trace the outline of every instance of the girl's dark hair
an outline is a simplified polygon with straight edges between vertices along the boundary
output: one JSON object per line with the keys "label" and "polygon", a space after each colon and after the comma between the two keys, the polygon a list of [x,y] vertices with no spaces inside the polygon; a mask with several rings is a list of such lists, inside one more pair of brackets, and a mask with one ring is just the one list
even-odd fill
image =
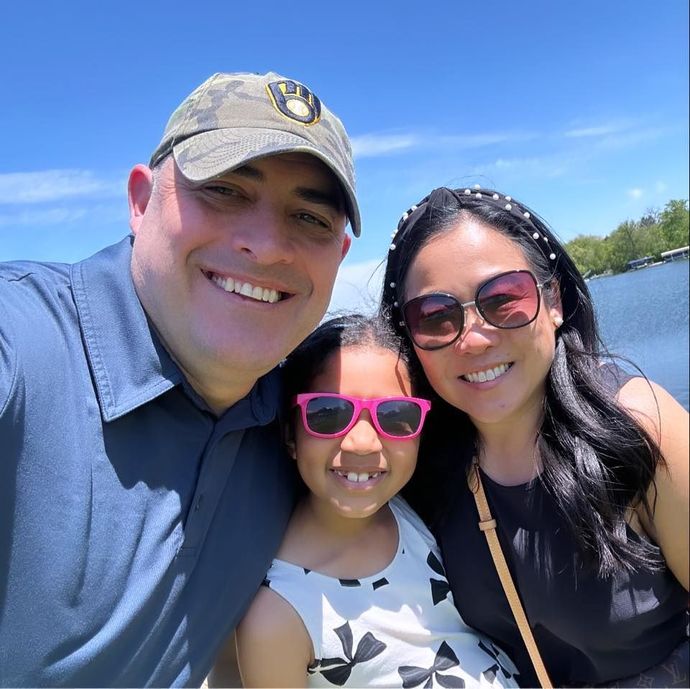
{"label": "girl's dark hair", "polygon": [[[538,438],[538,449],[544,466],[540,478],[574,535],[582,552],[593,561],[603,576],[620,569],[656,568],[660,565],[653,549],[644,539],[628,539],[625,518],[630,505],[640,504],[651,514],[646,491],[653,482],[656,466],[662,460],[658,445],[615,400],[607,367],[602,365],[603,358],[608,355],[599,337],[593,304],[587,285],[573,262],[545,222],[529,208],[492,190],[460,190],[438,189],[404,214],[388,254],[380,312],[402,337],[406,335],[400,308],[403,304],[406,276],[417,253],[434,237],[469,219],[478,220],[519,244],[538,281],[560,291],[564,322],[556,334],[555,356],[547,379],[543,419]],[[423,435],[418,470],[404,493],[428,521],[436,521],[464,483],[464,473],[478,448],[477,432],[467,416],[431,393],[435,411]],[[417,376],[424,375],[415,353],[411,353],[411,365]],[[555,295],[546,287],[543,294],[547,300]],[[445,487],[445,495],[439,500],[438,487]]]}
{"label": "girl's dark hair", "polygon": [[391,327],[387,320],[377,315],[369,316],[358,314],[345,314],[327,320],[315,329],[288,357],[282,365],[285,395],[288,400],[295,395],[309,389],[314,379],[321,374],[330,355],[337,350],[348,346],[384,348],[396,354],[409,368],[409,351],[404,341]]}

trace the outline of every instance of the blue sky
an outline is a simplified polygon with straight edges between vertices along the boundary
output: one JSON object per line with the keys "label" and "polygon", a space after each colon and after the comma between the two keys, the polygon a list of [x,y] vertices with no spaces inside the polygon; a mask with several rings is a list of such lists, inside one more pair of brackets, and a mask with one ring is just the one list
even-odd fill
{"label": "blue sky", "polygon": [[158,142],[168,116],[185,95],[214,71],[276,71],[304,82],[342,119],[354,142],[364,236],[354,242],[335,291],[334,306],[356,305],[360,288],[386,253],[399,214],[435,186],[480,183],[511,194],[539,212],[565,241],[581,233],[602,235],[672,198],[688,198],[688,2],[522,0],[417,2],[329,2],[304,4],[272,1],[183,3],[148,1],[67,2],[5,3],[0,26],[0,125],[4,135],[0,160],[0,259],[78,260],[127,234],[126,177],[132,164],[146,161]]}

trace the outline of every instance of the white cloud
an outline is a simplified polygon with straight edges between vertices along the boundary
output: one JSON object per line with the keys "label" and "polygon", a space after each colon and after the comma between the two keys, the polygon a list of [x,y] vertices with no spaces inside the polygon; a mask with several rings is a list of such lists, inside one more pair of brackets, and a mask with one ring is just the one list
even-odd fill
{"label": "white cloud", "polygon": [[44,171],[4,173],[0,175],[0,204],[27,204],[51,202],[68,198],[87,197],[108,197],[125,194],[125,185],[123,179],[111,180],[99,178],[93,171],[74,169],[53,169]]}
{"label": "white cloud", "polygon": [[5,226],[13,227],[28,226],[39,226],[56,225],[80,220],[86,216],[87,211],[83,208],[76,208],[72,209],[64,208],[47,208],[49,209],[32,210],[15,213],[0,214],[0,227]]}
{"label": "white cloud", "polygon": [[638,199],[642,197],[644,193],[644,190],[640,188],[632,188],[627,191],[628,196],[633,199]]}
{"label": "white cloud", "polygon": [[491,162],[477,167],[476,174],[492,177],[495,174],[508,175],[508,179],[516,175],[521,179],[528,175],[543,179],[560,177],[567,173],[573,162],[572,158],[567,158],[560,154],[550,156],[519,158],[498,158]]}
{"label": "white cloud", "polygon": [[599,125],[572,129],[564,132],[564,136],[570,138],[597,137],[605,136],[619,132],[629,128],[628,124],[620,122],[612,122]]}
{"label": "white cloud", "polygon": [[419,143],[418,138],[413,134],[366,134],[364,135],[352,137],[351,141],[354,157],[359,158],[384,156],[385,155],[414,147]]}
{"label": "white cloud", "polygon": [[444,147],[449,146],[461,149],[469,149],[520,141],[527,141],[536,138],[538,134],[527,132],[508,132],[506,133],[488,133],[469,135],[444,135],[433,138],[434,143]]}
{"label": "white cloud", "polygon": [[10,227],[14,228],[23,227],[44,227],[58,225],[66,225],[91,217],[100,224],[108,222],[122,222],[126,231],[127,213],[127,208],[123,198],[122,203],[101,204],[91,205],[87,207],[83,206],[66,207],[62,206],[14,210],[10,212],[0,213],[0,227]]}
{"label": "white cloud", "polygon": [[407,133],[371,133],[352,137],[351,141],[355,158],[378,157],[415,149],[433,150],[437,149],[446,150],[450,149],[463,150],[507,143],[517,141],[525,141],[537,137],[535,133],[519,132],[492,132],[467,135],[443,134],[429,132]]}
{"label": "white cloud", "polygon": [[380,296],[384,271],[384,267],[379,258],[368,261],[342,266],[337,277],[328,311],[332,313],[341,310],[362,312],[371,314],[376,310]]}

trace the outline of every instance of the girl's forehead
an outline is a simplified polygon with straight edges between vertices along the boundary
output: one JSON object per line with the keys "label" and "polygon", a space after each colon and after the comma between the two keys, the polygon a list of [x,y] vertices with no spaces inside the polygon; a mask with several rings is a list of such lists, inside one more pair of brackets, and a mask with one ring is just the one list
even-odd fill
{"label": "girl's forehead", "polygon": [[336,349],[324,360],[321,370],[312,381],[310,387],[313,391],[319,390],[326,391],[326,387],[335,392],[349,390],[354,394],[356,390],[369,390],[365,393],[355,393],[364,396],[384,396],[388,394],[400,394],[401,388],[410,389],[410,374],[407,364],[398,354],[385,347],[372,343],[365,343],[361,345],[350,345]]}

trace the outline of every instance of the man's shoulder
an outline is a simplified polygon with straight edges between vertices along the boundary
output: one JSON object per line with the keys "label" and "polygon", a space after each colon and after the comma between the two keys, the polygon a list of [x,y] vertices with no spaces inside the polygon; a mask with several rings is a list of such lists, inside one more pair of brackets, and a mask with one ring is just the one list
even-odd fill
{"label": "man's shoulder", "polygon": [[43,262],[23,260],[21,261],[0,262],[0,288],[25,288],[32,289],[38,284],[66,284],[69,280],[70,264],[53,262]]}
{"label": "man's shoulder", "polygon": [[38,336],[40,330],[50,322],[63,319],[66,312],[70,313],[74,311],[71,296],[70,264],[27,261],[0,262],[0,314],[2,322],[0,326],[7,337],[13,336],[21,339],[23,332],[27,337]]}

